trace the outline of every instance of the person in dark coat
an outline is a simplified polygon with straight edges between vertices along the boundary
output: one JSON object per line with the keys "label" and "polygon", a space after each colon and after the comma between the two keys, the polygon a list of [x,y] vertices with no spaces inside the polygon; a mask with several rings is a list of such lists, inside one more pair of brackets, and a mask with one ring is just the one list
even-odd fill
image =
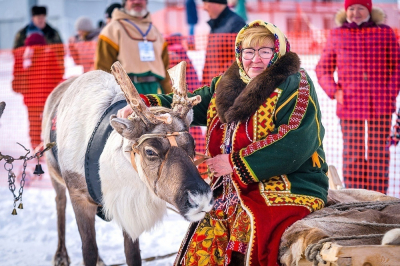
{"label": "person in dark coat", "polygon": [[43,6],[33,6],[31,10],[32,18],[31,22],[26,26],[17,32],[15,38],[13,48],[15,49],[24,46],[25,39],[27,38],[27,31],[31,32],[36,31],[41,32],[45,39],[47,44],[57,44],[62,43],[61,37],[60,37],[59,33],[46,22],[47,9]]}
{"label": "person in dark coat", "polygon": [[227,0],[203,0],[204,10],[208,12],[210,19],[207,23],[208,23],[211,29],[210,33],[238,33],[246,23],[241,17],[231,10],[227,5]]}
{"label": "person in dark coat", "polygon": [[[345,186],[349,188],[363,188],[386,193],[389,185],[389,170],[390,152],[385,148],[387,138],[390,133],[392,115],[395,110],[397,96],[400,90],[400,52],[395,33],[389,26],[382,24],[385,16],[381,9],[373,8],[371,0],[345,0],[345,10],[339,11],[336,16],[336,22],[340,27],[332,30],[317,66],[316,71],[319,83],[329,97],[337,100],[337,108],[336,113],[339,118],[343,137],[343,175]],[[335,70],[337,70],[338,80],[333,79]],[[367,148],[365,143],[367,134]]]}
{"label": "person in dark coat", "polygon": [[112,18],[112,11],[113,13],[114,9],[118,9],[122,8],[122,5],[118,3],[114,3],[107,7],[107,8],[105,12],[105,14],[106,24],[110,23]]}
{"label": "person in dark coat", "polygon": [[208,38],[205,65],[203,70],[202,83],[205,85],[209,85],[213,77],[214,77],[224,72],[232,63],[235,59],[234,55],[231,50],[231,44],[234,43],[236,35],[246,24],[244,20],[238,15],[229,9],[227,5],[227,0],[203,0],[204,8],[208,13],[210,17],[208,23],[211,29]]}

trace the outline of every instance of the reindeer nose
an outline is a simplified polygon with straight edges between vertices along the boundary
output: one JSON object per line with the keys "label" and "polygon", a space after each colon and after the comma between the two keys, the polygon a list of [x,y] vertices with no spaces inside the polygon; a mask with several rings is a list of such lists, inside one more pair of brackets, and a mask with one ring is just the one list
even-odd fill
{"label": "reindeer nose", "polygon": [[214,202],[213,196],[210,188],[208,186],[208,190],[203,193],[199,194],[195,194],[189,191],[187,196],[187,200],[190,206],[185,216],[188,220],[193,222],[198,221],[204,218],[205,214],[211,210],[213,206]]}

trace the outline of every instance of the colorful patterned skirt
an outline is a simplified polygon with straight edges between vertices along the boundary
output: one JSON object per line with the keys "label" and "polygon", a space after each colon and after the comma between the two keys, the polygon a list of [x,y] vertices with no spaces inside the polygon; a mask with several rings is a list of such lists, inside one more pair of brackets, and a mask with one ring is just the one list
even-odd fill
{"label": "colorful patterned skirt", "polygon": [[[174,265],[234,265],[232,258],[232,252],[238,252],[245,256],[246,265],[278,266],[279,247],[281,236],[288,227],[298,220],[303,218],[313,211],[323,207],[323,201],[315,198],[311,201],[307,200],[308,196],[296,195],[285,193],[285,185],[281,188],[283,181],[280,176],[257,184],[253,184],[254,189],[239,196],[232,182],[220,182],[219,187],[213,191],[216,199],[213,209],[199,222],[191,224],[176,261]],[[277,190],[282,190],[284,197],[277,197]],[[249,202],[246,196],[252,198],[258,201]],[[269,188],[273,191],[264,191]]]}

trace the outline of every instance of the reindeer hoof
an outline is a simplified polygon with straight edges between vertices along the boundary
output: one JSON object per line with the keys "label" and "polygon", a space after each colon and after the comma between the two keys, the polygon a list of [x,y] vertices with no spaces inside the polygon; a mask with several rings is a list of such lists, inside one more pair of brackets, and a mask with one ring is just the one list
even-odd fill
{"label": "reindeer hoof", "polygon": [[70,264],[70,260],[68,256],[68,254],[64,253],[65,254],[60,253],[56,253],[56,254],[53,259],[53,265],[56,266],[69,266]]}
{"label": "reindeer hoof", "polygon": [[106,266],[106,265],[100,257],[98,257],[98,262],[97,260],[96,266]]}

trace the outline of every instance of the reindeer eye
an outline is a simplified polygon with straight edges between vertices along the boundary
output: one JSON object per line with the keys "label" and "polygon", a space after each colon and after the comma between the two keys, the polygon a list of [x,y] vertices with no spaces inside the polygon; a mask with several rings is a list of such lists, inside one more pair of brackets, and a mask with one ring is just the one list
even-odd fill
{"label": "reindeer eye", "polygon": [[158,155],[154,150],[150,149],[145,149],[145,152],[147,156],[158,156]]}

